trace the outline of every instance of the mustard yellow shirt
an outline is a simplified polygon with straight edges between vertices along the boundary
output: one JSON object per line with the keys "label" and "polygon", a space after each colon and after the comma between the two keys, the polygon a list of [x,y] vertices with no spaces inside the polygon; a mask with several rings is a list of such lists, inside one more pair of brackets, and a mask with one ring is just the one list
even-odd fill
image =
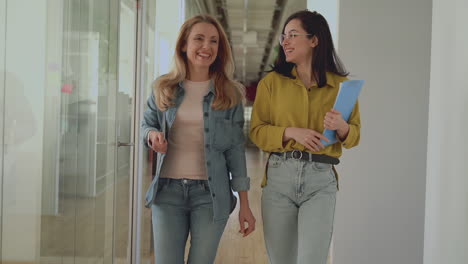
{"label": "mustard yellow shirt", "polygon": [[283,136],[284,132],[287,127],[295,127],[312,129],[323,134],[324,128],[324,118],[326,113],[332,109],[339,89],[340,83],[348,79],[332,73],[327,72],[327,85],[321,88],[314,86],[308,91],[302,82],[297,76],[296,68],[293,68],[292,73],[296,78],[295,80],[272,71],[264,77],[258,84],[256,98],[253,107],[251,119],[250,138],[259,148],[267,152],[282,152],[294,150],[300,150],[318,154],[325,154],[334,157],[340,157],[342,153],[342,146],[346,148],[350,148],[358,145],[360,138],[360,130],[361,124],[359,110],[359,103],[356,104],[348,121],[350,127],[348,135],[344,141],[339,141],[317,152],[314,152],[307,149],[302,145],[294,140],[290,140],[283,145]]}

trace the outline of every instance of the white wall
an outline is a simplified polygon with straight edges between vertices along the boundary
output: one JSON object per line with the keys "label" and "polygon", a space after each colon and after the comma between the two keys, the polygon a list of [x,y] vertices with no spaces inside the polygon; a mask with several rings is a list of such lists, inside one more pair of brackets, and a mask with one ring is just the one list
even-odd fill
{"label": "white wall", "polygon": [[339,168],[341,189],[338,196],[335,224],[335,233],[334,264],[414,264],[423,263],[424,222],[428,113],[430,62],[432,2],[425,0],[392,0],[346,0],[339,3],[339,54],[355,79],[362,79],[366,81],[360,100],[362,124],[361,136],[361,144],[354,149],[345,151]]}
{"label": "white wall", "polygon": [[468,87],[466,79],[468,75],[468,36],[466,28],[468,24],[468,0],[434,0],[433,5],[431,74],[429,112],[429,124],[427,166],[426,214],[424,264],[437,264],[442,263],[455,264],[468,262],[468,161],[468,142],[467,138],[468,124]]}
{"label": "white wall", "polygon": [[338,42],[338,37],[339,7],[339,0],[307,0],[307,9],[318,12],[325,17],[329,26],[336,49]]}

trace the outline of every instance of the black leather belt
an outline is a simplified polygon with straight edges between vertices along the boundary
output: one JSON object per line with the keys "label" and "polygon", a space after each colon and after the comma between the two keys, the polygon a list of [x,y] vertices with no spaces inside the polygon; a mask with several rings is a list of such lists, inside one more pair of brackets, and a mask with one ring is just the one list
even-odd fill
{"label": "black leather belt", "polygon": [[272,154],[279,156],[284,157],[288,159],[291,158],[300,160],[317,162],[335,165],[339,164],[339,159],[337,158],[322,154],[313,154],[308,152],[296,150],[292,150],[294,151],[282,152],[272,152]]}

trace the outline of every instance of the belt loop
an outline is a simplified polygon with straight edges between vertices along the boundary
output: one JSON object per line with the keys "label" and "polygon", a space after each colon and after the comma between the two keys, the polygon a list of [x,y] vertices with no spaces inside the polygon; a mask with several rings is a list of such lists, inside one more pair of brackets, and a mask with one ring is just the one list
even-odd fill
{"label": "belt loop", "polygon": [[164,187],[164,186],[168,185],[168,182],[166,178],[160,178],[159,180],[160,184]]}
{"label": "belt loop", "polygon": [[312,162],[312,155],[313,157],[312,153],[308,153],[309,161],[310,162]]}

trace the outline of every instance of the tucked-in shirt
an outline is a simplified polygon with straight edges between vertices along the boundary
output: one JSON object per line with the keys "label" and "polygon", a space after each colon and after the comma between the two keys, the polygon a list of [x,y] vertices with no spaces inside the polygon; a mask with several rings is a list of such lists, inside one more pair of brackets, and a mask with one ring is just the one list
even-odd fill
{"label": "tucked-in shirt", "polygon": [[[339,158],[342,153],[342,146],[346,148],[350,148],[358,145],[360,138],[360,128],[361,126],[358,101],[352,112],[348,121],[349,127],[349,132],[346,138],[342,141],[338,138],[337,142],[324,148],[316,152],[308,149],[304,146],[292,139],[287,142],[283,142],[283,135],[286,128],[291,127],[305,128],[312,129],[320,133],[324,132],[324,120],[326,113],[330,111],[333,107],[341,83],[348,78],[327,72],[326,77],[327,81],[325,86],[320,88],[316,85],[306,89],[303,83],[297,76],[296,68],[293,68],[292,73],[295,79],[273,72],[266,75],[258,84],[256,98],[253,107],[251,119],[250,138],[259,148],[267,152],[283,152],[295,150],[307,151],[316,154],[324,154],[330,156]],[[267,184],[266,167],[265,173],[262,183],[263,187]],[[338,174],[334,167],[333,169],[338,181]]]}
{"label": "tucked-in shirt", "polygon": [[318,89],[317,85],[312,86],[309,91],[297,76],[296,68],[293,68],[292,73],[296,78],[295,80],[272,71],[258,83],[256,98],[253,107],[251,121],[250,138],[258,147],[267,152],[282,152],[296,150],[300,150],[318,154],[325,154],[334,157],[340,157],[342,153],[342,146],[346,148],[350,148],[358,145],[360,138],[360,129],[361,125],[359,111],[359,105],[357,102],[348,121],[350,129],[345,141],[339,140],[334,144],[328,146],[318,152],[314,152],[292,139],[287,142],[283,143],[283,135],[286,128],[291,127],[305,128],[312,129],[320,133],[324,132],[324,120],[326,113],[332,109],[339,89],[340,83],[348,79],[332,73],[326,73],[327,82],[324,87]]}
{"label": "tucked-in shirt", "polygon": [[168,143],[168,148],[166,158],[161,170],[161,178],[190,179],[207,180],[205,164],[204,145],[204,131],[203,108],[203,98],[207,93],[211,81],[199,82],[195,82],[186,80],[183,85],[185,92],[185,97],[177,111],[173,126],[169,132]]}

